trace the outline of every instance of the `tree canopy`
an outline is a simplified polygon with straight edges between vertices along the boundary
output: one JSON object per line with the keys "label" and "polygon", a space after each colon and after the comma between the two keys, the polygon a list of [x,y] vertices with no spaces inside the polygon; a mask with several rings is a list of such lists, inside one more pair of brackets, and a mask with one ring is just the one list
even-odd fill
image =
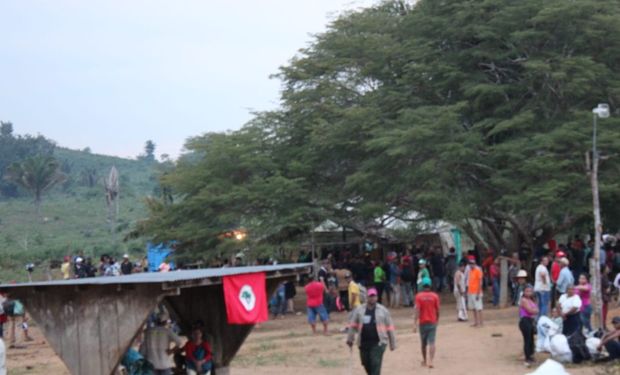
{"label": "tree canopy", "polygon": [[[478,245],[495,249],[537,246],[553,236],[590,220],[591,194],[585,167],[585,153],[591,148],[592,110],[600,101],[612,105],[612,117],[601,122],[599,149],[607,158],[600,170],[602,202],[617,202],[619,191],[615,177],[619,171],[620,125],[618,107],[620,95],[620,1],[466,0],[420,1],[414,5],[404,1],[388,1],[367,9],[343,14],[276,75],[283,83],[280,109],[258,115],[240,131],[196,137],[186,145],[190,153],[161,180],[178,197],[173,204],[155,204],[141,230],[159,239],[178,240],[185,248],[199,252],[215,246],[218,234],[239,226],[252,227],[255,240],[285,236],[309,230],[313,221],[328,219],[365,232],[378,217],[395,217],[410,221],[412,212],[418,212],[417,220],[448,220],[463,229]],[[613,215],[607,215],[608,224],[619,225]]]}

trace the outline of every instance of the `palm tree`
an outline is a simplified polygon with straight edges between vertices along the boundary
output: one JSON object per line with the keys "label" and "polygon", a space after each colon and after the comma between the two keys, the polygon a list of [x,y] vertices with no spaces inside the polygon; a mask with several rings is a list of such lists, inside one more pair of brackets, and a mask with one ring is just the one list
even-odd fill
{"label": "palm tree", "polygon": [[56,159],[51,156],[38,155],[40,156],[29,157],[21,162],[15,162],[8,167],[6,178],[30,192],[34,197],[34,202],[37,215],[40,215],[40,207],[43,194],[48,191],[57,184],[62,182],[66,179],[66,175],[60,171],[60,164]]}

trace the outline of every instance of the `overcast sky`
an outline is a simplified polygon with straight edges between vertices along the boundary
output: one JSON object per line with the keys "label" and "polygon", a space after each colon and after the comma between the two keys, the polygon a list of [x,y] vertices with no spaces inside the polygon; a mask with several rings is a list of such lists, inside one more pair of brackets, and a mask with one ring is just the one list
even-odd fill
{"label": "overcast sky", "polygon": [[156,154],[179,155],[186,138],[207,132],[238,129],[251,118],[250,111],[276,108],[278,104],[280,81],[268,78],[311,40],[311,34],[324,31],[327,23],[342,11],[376,3],[371,0],[169,0],[38,0],[7,1],[0,1],[0,120],[13,122],[16,134],[42,134],[67,147],[81,149],[88,146],[96,153],[133,157],[142,152],[145,140],[152,139],[157,145]]}

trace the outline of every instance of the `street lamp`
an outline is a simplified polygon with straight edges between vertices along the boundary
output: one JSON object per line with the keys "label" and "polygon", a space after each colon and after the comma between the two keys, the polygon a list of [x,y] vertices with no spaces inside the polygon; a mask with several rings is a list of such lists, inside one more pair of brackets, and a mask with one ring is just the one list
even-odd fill
{"label": "street lamp", "polygon": [[592,190],[594,222],[594,246],[593,263],[591,267],[592,281],[595,303],[594,302],[595,313],[598,318],[599,324],[599,328],[603,327],[602,308],[601,277],[600,274],[600,258],[602,231],[602,226],[600,212],[598,181],[598,165],[599,157],[597,149],[597,122],[598,118],[607,118],[610,116],[609,105],[602,103],[592,110],[593,116],[592,162],[590,171]]}

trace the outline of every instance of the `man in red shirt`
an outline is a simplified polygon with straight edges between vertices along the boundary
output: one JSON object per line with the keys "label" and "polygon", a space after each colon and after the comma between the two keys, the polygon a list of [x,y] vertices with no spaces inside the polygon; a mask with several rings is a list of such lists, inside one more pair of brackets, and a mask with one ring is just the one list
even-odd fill
{"label": "man in red shirt", "polygon": [[329,316],[323,302],[323,298],[326,287],[324,283],[315,280],[314,275],[309,275],[309,283],[304,287],[307,297],[307,307],[308,321],[312,328],[313,333],[316,333],[316,323],[317,315],[319,316],[324,328],[324,334],[328,335],[328,326]]}
{"label": "man in red shirt", "polygon": [[423,291],[417,294],[415,300],[414,325],[414,333],[416,333],[419,324],[419,329],[421,341],[421,349],[423,357],[422,366],[433,368],[433,361],[435,354],[435,340],[436,332],[440,311],[440,300],[437,294],[430,290],[431,285],[430,280],[424,279],[422,282]]}

